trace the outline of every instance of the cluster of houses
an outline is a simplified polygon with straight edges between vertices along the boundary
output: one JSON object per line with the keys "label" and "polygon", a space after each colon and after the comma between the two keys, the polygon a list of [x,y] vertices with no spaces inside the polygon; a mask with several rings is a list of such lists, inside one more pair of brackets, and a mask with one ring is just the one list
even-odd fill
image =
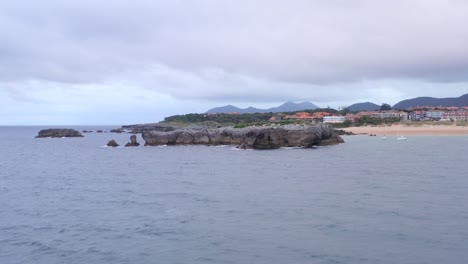
{"label": "cluster of houses", "polygon": [[366,116],[372,118],[378,118],[382,119],[387,118],[398,118],[402,121],[404,121],[408,120],[408,116],[406,112],[402,111],[390,110],[386,110],[388,111],[363,111],[355,114],[351,113],[349,113],[345,116],[345,120],[349,120],[353,122],[357,122],[360,118]]}
{"label": "cluster of houses", "polygon": [[464,107],[460,108],[456,107],[436,108],[427,107],[422,109],[409,109],[406,111],[388,110],[390,111],[373,111],[361,112],[354,114],[348,114],[345,116],[345,120],[349,120],[353,122],[357,122],[362,116],[368,116],[374,118],[398,118],[402,121],[443,121],[468,122],[468,107]]}
{"label": "cluster of houses", "polygon": [[457,107],[447,107],[443,109],[434,109],[436,108],[426,110],[422,109],[414,109],[408,113],[408,120],[415,121],[430,121],[434,120],[441,121],[468,121],[468,107],[459,108]]}
{"label": "cluster of houses", "polygon": [[352,122],[358,122],[359,119],[365,116],[372,118],[378,118],[382,119],[387,118],[397,118],[401,121],[457,121],[468,122],[468,107],[464,107],[460,108],[456,107],[449,107],[439,108],[423,107],[425,108],[409,109],[405,111],[394,110],[380,111],[364,111],[356,113],[349,113],[344,116],[340,115],[336,115],[326,112],[319,112],[313,113],[303,112],[299,112],[292,115],[279,114],[272,117],[270,121],[290,119],[309,120],[321,121],[325,123],[342,123],[348,120]]}
{"label": "cluster of houses", "polygon": [[468,107],[440,107],[436,108],[432,107],[421,108],[409,109],[408,116],[408,120],[413,121],[464,121],[468,121]]}

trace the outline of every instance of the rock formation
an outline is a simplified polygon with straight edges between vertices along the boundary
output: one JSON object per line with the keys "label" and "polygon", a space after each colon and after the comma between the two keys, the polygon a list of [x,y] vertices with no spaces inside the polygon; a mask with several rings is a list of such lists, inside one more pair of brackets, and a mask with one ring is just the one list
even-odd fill
{"label": "rock formation", "polygon": [[118,129],[111,129],[110,132],[113,133],[124,133],[125,132],[124,129],[120,128],[116,128]]}
{"label": "rock formation", "polygon": [[344,135],[356,135],[356,134],[350,131],[346,131],[341,129],[339,130],[335,130],[336,133],[341,136]]}
{"label": "rock formation", "polygon": [[330,145],[338,144],[344,142],[331,126],[322,124],[314,126],[297,125],[275,126],[268,126],[248,127],[239,129],[230,127],[213,129],[202,128],[178,129],[166,132],[154,131],[144,132],[142,136],[145,141],[145,146],[172,145],[234,145],[240,148],[247,149],[276,149],[282,147],[301,147],[308,148],[313,146]]}
{"label": "rock formation", "polygon": [[53,138],[72,137],[83,137],[83,135],[78,131],[71,129],[45,129],[40,131],[39,131],[37,136],[35,137],[38,138],[47,138],[51,137]]}
{"label": "rock formation", "polygon": [[120,145],[113,139],[111,140],[107,143],[108,148],[109,147],[117,147]]}
{"label": "rock formation", "polygon": [[129,142],[124,146],[127,147],[132,147],[141,145],[137,142],[137,138],[136,135],[131,135],[130,138],[130,142]]}

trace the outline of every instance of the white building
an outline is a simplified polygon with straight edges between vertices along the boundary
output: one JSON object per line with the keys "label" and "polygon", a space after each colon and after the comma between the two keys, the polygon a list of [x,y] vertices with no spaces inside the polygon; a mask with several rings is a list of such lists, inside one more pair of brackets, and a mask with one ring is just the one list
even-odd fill
{"label": "white building", "polygon": [[323,117],[323,122],[326,123],[343,123],[345,121],[345,117],[343,116],[327,116]]}
{"label": "white building", "polygon": [[390,111],[386,111],[374,112],[371,116],[371,117],[376,118],[382,118],[380,119],[389,118],[399,118],[402,120],[406,120],[408,119],[408,115],[406,112],[391,110]]}
{"label": "white building", "polygon": [[444,111],[428,111],[426,112],[426,116],[427,118],[436,119],[441,119],[443,115],[446,112]]}

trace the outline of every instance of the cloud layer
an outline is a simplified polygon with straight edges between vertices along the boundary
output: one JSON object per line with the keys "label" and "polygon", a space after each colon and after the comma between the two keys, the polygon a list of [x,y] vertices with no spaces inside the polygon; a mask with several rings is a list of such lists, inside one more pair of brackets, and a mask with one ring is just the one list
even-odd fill
{"label": "cloud layer", "polygon": [[122,71],[151,67],[156,63],[192,71],[208,68],[219,68],[227,71],[269,79],[311,83],[325,83],[378,78],[419,78],[447,81],[468,78],[464,73],[468,68],[468,31],[464,29],[468,22],[468,2],[459,0],[389,1],[294,1],[184,1],[33,1],[4,1],[0,6],[2,21],[0,28],[2,39],[7,39],[0,48],[2,59],[1,79],[42,79],[69,82],[91,82],[108,78]]}
{"label": "cloud layer", "polygon": [[[456,96],[461,94],[468,80],[468,29],[468,0],[407,0],[384,1],[358,0],[354,1],[338,0],[323,1],[313,0],[270,1],[264,0],[240,0],[232,1],[200,0],[186,1],[138,0],[64,1],[52,0],[34,1],[0,1],[0,72],[0,90],[16,100],[36,100],[31,95],[35,89],[42,89],[45,94],[56,87],[60,89],[100,89],[121,85],[117,92],[147,91],[185,101],[250,102],[311,101],[324,104],[354,102],[362,99],[386,101],[402,99],[415,95]],[[439,92],[442,87],[446,94]]]}

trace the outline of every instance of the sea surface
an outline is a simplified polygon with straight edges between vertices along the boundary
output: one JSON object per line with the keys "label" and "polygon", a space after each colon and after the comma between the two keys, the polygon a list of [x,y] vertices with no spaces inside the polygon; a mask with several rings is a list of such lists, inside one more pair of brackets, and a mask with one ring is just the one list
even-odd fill
{"label": "sea surface", "polygon": [[[240,263],[288,263],[433,263],[468,264],[468,136],[409,136],[403,141],[390,136],[385,140],[379,137],[353,136],[344,137],[346,143],[335,146],[306,149],[283,149],[268,151],[238,150],[230,146],[214,147],[199,146],[112,148],[102,147],[112,138],[122,145],[129,141],[129,134],[93,133],[81,138],[37,139],[33,138],[42,127],[0,127],[0,264],[111,263]],[[111,129],[107,127],[77,127],[81,130]]]}

